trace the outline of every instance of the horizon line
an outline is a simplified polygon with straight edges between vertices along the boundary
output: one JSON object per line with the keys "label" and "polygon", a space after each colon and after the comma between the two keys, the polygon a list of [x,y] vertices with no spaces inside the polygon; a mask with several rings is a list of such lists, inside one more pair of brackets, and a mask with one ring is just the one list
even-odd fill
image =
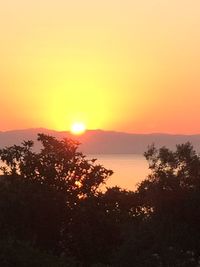
{"label": "horizon line", "polygon": [[[84,132],[86,133],[89,132],[104,132],[115,133],[131,135],[163,135],[180,136],[195,136],[200,135],[200,133],[177,133],[159,132],[152,132],[144,133],[138,132],[140,133],[134,132],[127,132],[119,130],[114,130],[96,129],[88,129]],[[0,130],[0,133],[20,132],[21,131],[36,131],[36,130],[40,131],[44,130],[45,131],[50,131],[60,133],[69,133],[73,135],[70,130],[61,130],[51,129],[43,127],[32,127],[28,128],[24,128],[5,130]],[[84,134],[84,133],[82,134],[83,136]]]}

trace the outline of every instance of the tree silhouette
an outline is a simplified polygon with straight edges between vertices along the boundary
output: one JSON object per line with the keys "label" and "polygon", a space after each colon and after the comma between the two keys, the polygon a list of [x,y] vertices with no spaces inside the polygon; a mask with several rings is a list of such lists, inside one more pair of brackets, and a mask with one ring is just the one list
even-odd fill
{"label": "tree silhouette", "polygon": [[112,173],[101,165],[97,164],[95,159],[90,160],[84,155],[78,151],[78,143],[71,140],[58,140],[50,136],[39,134],[37,139],[42,145],[40,152],[35,152],[33,141],[28,141],[0,150],[1,167],[0,184],[0,262],[3,267],[19,266],[86,267],[95,266],[130,267],[134,266],[141,267],[162,267],[171,266],[176,267],[199,266],[200,257],[200,157],[189,143],[177,146],[176,150],[172,151],[164,147],[157,149],[151,145],[145,154],[151,172],[147,178],[142,181],[134,192],[125,190],[118,187],[108,188],[102,191],[101,187]]}
{"label": "tree silhouette", "polygon": [[[0,157],[3,164],[1,168],[2,175],[0,181],[0,235],[5,238],[11,237],[17,240],[27,241],[32,245],[48,251],[52,251],[58,255],[62,253],[68,254],[70,245],[73,241],[73,237],[70,231],[72,229],[74,213],[76,214],[82,201],[97,195],[100,187],[113,172],[106,169],[101,165],[96,164],[95,160],[89,160],[81,153],[77,151],[78,144],[71,140],[58,140],[53,137],[42,134],[38,134],[38,141],[42,143],[42,149],[38,153],[33,151],[33,141],[27,141],[19,146],[16,145],[0,150]],[[81,222],[81,218],[79,218],[79,223]]]}
{"label": "tree silhouette", "polygon": [[153,144],[144,155],[148,161],[151,172],[147,178],[141,182],[136,191],[137,205],[138,209],[143,215],[138,225],[131,224],[128,228],[120,249],[119,249],[114,262],[114,266],[176,266],[199,266],[200,252],[200,161],[200,157],[189,142],[185,144],[178,145],[174,151],[170,150],[164,147],[157,150]]}
{"label": "tree silhouette", "polygon": [[[200,157],[195,151],[190,143],[177,145],[176,150],[172,151],[164,147],[157,149],[152,145],[145,154],[145,156],[149,163],[149,167],[151,171],[150,175],[146,179],[141,182],[135,193],[138,199],[138,206],[144,213],[144,217],[136,228],[129,229],[125,240],[123,249],[121,250],[122,254],[121,263],[124,259],[124,266],[129,266],[134,263],[138,266],[198,266],[198,262],[200,257],[200,187]],[[135,259],[131,262],[131,260],[126,264],[128,258]],[[131,258],[127,256],[132,254]]]}

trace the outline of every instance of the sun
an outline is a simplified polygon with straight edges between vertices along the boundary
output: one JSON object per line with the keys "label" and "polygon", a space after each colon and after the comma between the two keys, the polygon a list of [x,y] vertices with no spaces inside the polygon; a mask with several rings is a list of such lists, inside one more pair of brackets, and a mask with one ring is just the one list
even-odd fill
{"label": "sun", "polygon": [[86,131],[86,127],[84,123],[80,122],[76,122],[72,124],[71,129],[71,133],[76,135],[80,135],[84,133]]}

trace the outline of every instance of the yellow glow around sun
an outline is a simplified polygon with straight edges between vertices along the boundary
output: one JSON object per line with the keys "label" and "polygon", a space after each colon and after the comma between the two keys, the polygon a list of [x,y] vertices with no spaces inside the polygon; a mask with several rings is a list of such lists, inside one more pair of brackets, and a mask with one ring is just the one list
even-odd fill
{"label": "yellow glow around sun", "polygon": [[71,133],[76,134],[74,135],[79,135],[84,133],[86,131],[86,127],[84,123],[80,122],[76,122],[72,124],[71,129]]}

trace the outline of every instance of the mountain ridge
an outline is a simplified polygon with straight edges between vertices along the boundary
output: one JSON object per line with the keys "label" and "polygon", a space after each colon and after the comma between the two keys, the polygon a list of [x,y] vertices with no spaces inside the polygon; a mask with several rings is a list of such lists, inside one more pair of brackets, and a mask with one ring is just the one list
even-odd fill
{"label": "mountain ridge", "polygon": [[190,141],[194,147],[198,151],[200,151],[200,134],[189,135],[181,134],[155,133],[146,134],[130,133],[112,131],[108,131],[99,129],[97,130],[90,130],[86,131],[83,135],[77,136],[73,135],[68,131],[60,131],[52,130],[44,128],[31,128],[29,129],[22,129],[7,131],[0,131],[0,147],[9,146],[15,144],[20,144],[24,140],[33,140],[36,145],[36,149],[40,148],[39,144],[37,141],[37,133],[43,133],[48,134],[54,136],[59,139],[70,138],[81,142],[80,149],[83,153],[90,154],[143,154],[147,149],[147,147],[153,143],[158,147],[165,146],[171,149],[175,148],[176,144],[180,144]]}

